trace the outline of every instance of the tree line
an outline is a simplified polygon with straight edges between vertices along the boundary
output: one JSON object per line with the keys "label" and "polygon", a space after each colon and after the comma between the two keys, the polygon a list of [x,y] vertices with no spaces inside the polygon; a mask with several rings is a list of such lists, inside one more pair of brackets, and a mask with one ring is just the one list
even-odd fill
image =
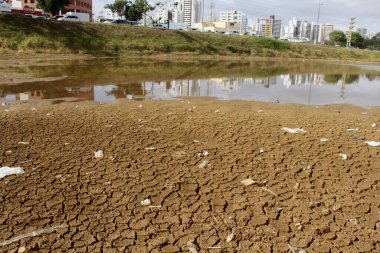
{"label": "tree line", "polygon": [[[351,46],[358,48],[364,49],[379,50],[380,50],[380,33],[378,33],[373,37],[371,39],[367,38],[364,38],[360,33],[354,32],[352,33]],[[327,43],[326,44],[334,46],[341,46],[343,47],[347,45],[347,36],[343,31],[337,30],[330,33],[330,40],[325,42]]]}

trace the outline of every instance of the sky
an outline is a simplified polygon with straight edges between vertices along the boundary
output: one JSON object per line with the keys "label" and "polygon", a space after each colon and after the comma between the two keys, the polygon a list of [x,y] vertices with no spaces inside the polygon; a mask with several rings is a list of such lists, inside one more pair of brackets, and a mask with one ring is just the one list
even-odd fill
{"label": "sky", "polygon": [[[289,19],[294,16],[299,20],[306,20],[310,22],[316,22],[318,12],[319,0],[214,0],[217,15],[221,11],[227,9],[237,9],[245,12],[251,25],[258,17],[268,17],[274,14],[277,19],[282,19],[283,25],[287,25]],[[336,29],[345,30],[348,28],[349,17],[356,17],[357,22],[355,25],[356,28],[361,27],[367,28],[369,32],[380,32],[380,0],[321,0],[320,23],[330,23],[335,25]],[[102,11],[105,4],[114,2],[114,0],[93,0],[94,11],[95,15]],[[210,0],[205,0],[205,17],[208,16]],[[156,3],[158,2],[165,3],[170,0],[148,0],[149,3]]]}

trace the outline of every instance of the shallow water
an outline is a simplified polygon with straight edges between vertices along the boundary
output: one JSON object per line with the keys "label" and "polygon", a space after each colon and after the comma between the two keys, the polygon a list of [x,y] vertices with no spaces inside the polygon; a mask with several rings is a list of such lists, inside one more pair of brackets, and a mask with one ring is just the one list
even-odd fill
{"label": "shallow water", "polygon": [[282,103],[291,103],[317,105],[334,104],[351,104],[366,107],[380,106],[380,66],[335,64],[323,62],[295,61],[243,61],[239,62],[215,61],[169,61],[147,60],[127,60],[103,59],[96,60],[57,62],[53,64],[37,64],[33,66],[12,67],[6,70],[20,73],[31,74],[38,78],[57,77],[65,77],[54,80],[22,83],[0,86],[0,96],[10,100],[64,99],[71,98],[78,100],[94,100],[100,102],[111,103],[119,99],[171,99],[179,97],[215,97],[220,99],[233,100],[238,99]]}

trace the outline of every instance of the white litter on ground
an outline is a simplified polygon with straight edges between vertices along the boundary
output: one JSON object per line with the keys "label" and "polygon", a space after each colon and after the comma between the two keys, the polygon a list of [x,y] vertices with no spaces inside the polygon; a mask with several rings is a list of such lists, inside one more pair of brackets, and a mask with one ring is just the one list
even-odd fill
{"label": "white litter on ground", "polygon": [[263,190],[271,194],[276,197],[279,195],[277,194],[271,190],[265,187],[261,187],[262,189]]}
{"label": "white litter on ground", "polygon": [[260,153],[264,153],[266,151],[262,148],[260,148]]}
{"label": "white litter on ground", "polygon": [[330,140],[327,138],[322,138],[321,137],[320,142],[328,142]]}
{"label": "white litter on ground", "polygon": [[187,243],[187,247],[190,252],[193,253],[198,253],[199,247],[193,242],[195,241],[188,241]]}
{"label": "white litter on ground", "polygon": [[348,129],[347,130],[347,131],[352,132],[357,132],[360,130],[357,128],[350,128]]}
{"label": "white litter on ground", "polygon": [[208,156],[209,154],[210,153],[206,150],[204,150],[202,154],[204,157]]}
{"label": "white litter on ground", "polygon": [[376,122],[375,124],[374,122],[372,125],[372,128],[376,128],[377,126]]}
{"label": "white litter on ground", "polygon": [[231,233],[227,236],[226,240],[227,242],[231,242],[234,238],[234,234],[232,233]]}
{"label": "white litter on ground", "polygon": [[22,141],[17,143],[20,145],[28,145],[31,143],[29,142],[24,142]]}
{"label": "white litter on ground", "polygon": [[347,160],[348,158],[349,157],[345,154],[339,154],[339,157],[343,160]]}
{"label": "white litter on ground", "polygon": [[53,232],[62,228],[66,228],[67,226],[66,224],[63,224],[55,226],[49,228],[38,230],[18,236],[8,240],[1,242],[0,241],[0,246],[5,246],[13,243],[28,237],[34,237],[43,234],[49,234]]}
{"label": "white litter on ground", "polygon": [[155,151],[157,148],[153,146],[149,147],[147,147],[146,150],[149,151]]}
{"label": "white litter on ground", "polygon": [[0,167],[0,179],[1,179],[7,176],[17,174],[23,174],[24,172],[24,170],[20,167]]}
{"label": "white litter on ground", "polygon": [[198,169],[203,169],[208,165],[209,161],[205,160],[206,161],[203,161],[199,164]]}
{"label": "white litter on ground", "polygon": [[94,157],[97,158],[103,158],[104,156],[104,154],[102,150],[101,150],[94,152]]}
{"label": "white litter on ground", "polygon": [[128,94],[127,97],[127,99],[132,100],[133,100],[134,96],[133,98],[133,95]]}
{"label": "white litter on ground", "polygon": [[141,205],[146,206],[150,206],[152,204],[150,199],[146,199],[142,201],[141,200]]}
{"label": "white litter on ground", "polygon": [[307,132],[303,129],[299,128],[289,128],[286,127],[282,128],[282,130],[286,131],[286,132],[295,134],[300,133],[305,133]]}
{"label": "white litter on ground", "polygon": [[258,182],[253,180],[249,178],[248,179],[242,180],[241,183],[246,186],[248,186],[256,183]]}
{"label": "white litter on ground", "polygon": [[366,141],[368,142],[364,142],[370,146],[375,147],[380,147],[380,142],[370,141]]}

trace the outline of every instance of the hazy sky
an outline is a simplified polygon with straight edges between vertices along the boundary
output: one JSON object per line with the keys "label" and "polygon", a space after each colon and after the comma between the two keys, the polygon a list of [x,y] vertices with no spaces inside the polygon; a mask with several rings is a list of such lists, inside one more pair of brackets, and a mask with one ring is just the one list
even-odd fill
{"label": "hazy sky", "polygon": [[[262,16],[266,17],[273,14],[287,24],[288,20],[294,16],[299,19],[317,22],[318,4],[319,0],[214,0],[217,14],[222,10],[227,9],[236,9],[244,11],[248,16],[250,24],[257,18]],[[350,17],[357,17],[357,22],[356,27],[366,27],[369,31],[380,32],[380,0],[321,0],[322,5],[321,10],[320,22],[332,23],[339,29],[345,29],[348,25],[348,21]],[[95,14],[102,10],[105,4],[115,0],[93,0],[94,10]],[[205,0],[205,17],[208,16],[210,0]],[[165,3],[169,0],[148,0],[152,4],[158,2]]]}

